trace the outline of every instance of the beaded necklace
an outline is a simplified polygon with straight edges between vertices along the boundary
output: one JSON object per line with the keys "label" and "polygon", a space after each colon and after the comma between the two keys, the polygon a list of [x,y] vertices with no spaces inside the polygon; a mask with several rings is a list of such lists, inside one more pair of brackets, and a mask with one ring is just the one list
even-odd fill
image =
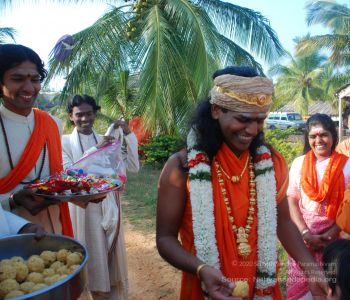
{"label": "beaded necklace", "polygon": [[[257,201],[256,200],[256,187],[255,178],[252,159],[250,155],[248,155],[247,161],[249,161],[249,205],[246,223],[245,227],[241,226],[238,229],[234,222],[234,218],[232,212],[229,199],[226,190],[222,176],[222,171],[220,167],[219,163],[215,158],[214,161],[215,165],[219,183],[221,191],[228,214],[231,225],[233,231],[236,236],[236,241],[238,245],[237,249],[239,255],[243,257],[247,257],[251,252],[251,247],[248,242],[249,234],[251,230],[251,225],[253,224],[254,218],[255,209]],[[243,173],[240,175],[243,176]]]}
{"label": "beaded necklace", "polygon": [[[80,134],[78,131],[78,137],[81,150],[82,154],[84,154],[84,150],[81,140]],[[96,145],[98,142],[94,132],[92,130],[93,137],[95,141]]]}
{"label": "beaded necklace", "polygon": [[216,161],[218,165],[218,167],[221,171],[232,183],[236,183],[240,182],[240,181],[246,170],[249,162],[250,160],[250,156],[248,155],[245,165],[240,175],[238,176],[235,175],[231,176],[227,174],[220,164]]}

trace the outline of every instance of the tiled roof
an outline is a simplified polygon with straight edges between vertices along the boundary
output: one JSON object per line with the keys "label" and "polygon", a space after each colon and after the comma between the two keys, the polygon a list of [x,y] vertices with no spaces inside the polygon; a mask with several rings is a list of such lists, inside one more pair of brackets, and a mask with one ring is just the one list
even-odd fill
{"label": "tiled roof", "polygon": [[[322,113],[330,115],[338,115],[338,113],[337,109],[332,107],[330,103],[321,101],[317,101],[309,105],[309,108],[308,115],[312,115],[316,113]],[[285,112],[296,111],[295,106],[292,104],[294,103],[287,103],[287,104],[280,108],[275,111],[281,112]]]}

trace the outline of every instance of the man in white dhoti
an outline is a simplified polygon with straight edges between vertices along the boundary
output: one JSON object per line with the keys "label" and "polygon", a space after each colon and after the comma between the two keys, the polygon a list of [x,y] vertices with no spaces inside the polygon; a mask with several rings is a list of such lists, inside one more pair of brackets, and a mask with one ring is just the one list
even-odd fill
{"label": "man in white dhoti", "polygon": [[[121,206],[118,192],[110,192],[102,202],[96,204],[92,202],[85,210],[73,205],[70,209],[74,235],[78,240],[87,246],[90,255],[90,259],[87,265],[88,281],[88,288],[91,292],[93,299],[127,299],[128,288],[127,275],[127,267],[123,228],[121,220]],[[113,124],[108,131],[108,136],[101,136],[94,131],[93,125],[97,112],[100,108],[92,97],[85,95],[75,95],[68,105],[69,119],[76,125],[71,135],[63,135],[62,141],[64,168],[68,167],[85,155],[113,141],[117,135],[122,139],[125,146],[123,156],[127,171],[138,172],[139,167],[137,138],[130,130],[126,122],[119,120]]]}

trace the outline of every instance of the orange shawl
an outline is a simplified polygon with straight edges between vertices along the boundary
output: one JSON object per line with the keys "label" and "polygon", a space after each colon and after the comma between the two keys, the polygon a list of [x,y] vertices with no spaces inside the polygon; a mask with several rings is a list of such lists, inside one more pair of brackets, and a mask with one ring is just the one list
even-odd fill
{"label": "orange shawl", "polygon": [[[212,163],[211,169],[214,203],[215,231],[222,273],[231,280],[240,280],[244,279],[248,281],[250,286],[250,293],[248,299],[253,299],[256,273],[257,253],[257,221],[256,212],[251,232],[248,241],[252,248],[252,252],[247,258],[242,258],[238,256],[236,245],[236,239],[233,233],[224,202],[215,169],[215,165]],[[230,200],[236,226],[245,226],[249,203],[249,191],[248,187],[249,175],[246,170],[239,184],[231,184],[225,176],[223,176],[228,195],[231,195]],[[240,160],[234,155],[227,145],[224,144],[217,154],[216,158],[227,174],[234,175],[238,175],[243,169],[248,155],[248,151],[242,154]],[[182,244],[186,250],[195,255],[194,237],[192,227],[192,215],[191,204],[189,198],[189,181],[188,184],[188,196],[183,221],[180,232]],[[199,300],[204,299],[201,289],[200,282],[195,275],[183,271],[180,300]],[[288,171],[287,166],[283,158],[279,153],[273,152],[273,159],[276,177],[278,194],[276,200],[278,203],[284,198],[288,183]],[[273,295],[273,299],[277,300],[282,299],[280,289],[276,285]]]}
{"label": "orange shawl", "polygon": [[[17,164],[9,174],[2,178],[0,178],[0,192],[1,194],[9,192],[17,186],[27,175],[35,165],[46,142],[49,156],[50,175],[51,174],[63,171],[62,162],[62,150],[59,132],[56,122],[45,112],[34,108],[35,118],[35,124],[33,132]],[[60,203],[60,219],[62,226],[62,234],[73,237],[73,232],[69,212],[68,203]]]}
{"label": "orange shawl", "polygon": [[301,187],[306,194],[312,201],[321,202],[326,199],[328,200],[327,207],[327,217],[335,220],[339,206],[342,201],[344,196],[345,182],[343,171],[343,169],[348,159],[348,157],[342,154],[340,154],[334,151],[331,156],[319,187],[318,185],[316,167],[316,157],[311,149],[305,156],[302,167],[301,174]]}
{"label": "orange shawl", "polygon": [[339,153],[341,153],[349,157],[350,157],[350,138],[347,138],[337,145],[336,150]]}

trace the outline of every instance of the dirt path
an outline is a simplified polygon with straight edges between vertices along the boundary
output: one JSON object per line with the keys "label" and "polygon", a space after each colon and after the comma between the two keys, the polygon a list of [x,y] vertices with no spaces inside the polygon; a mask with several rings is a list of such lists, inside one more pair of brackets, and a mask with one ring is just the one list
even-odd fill
{"label": "dirt path", "polygon": [[154,300],[158,299],[167,300],[174,300],[178,299],[180,284],[180,272],[164,261],[158,254],[155,243],[155,234],[147,234],[136,231],[125,217],[124,224],[127,256],[128,256],[129,295],[129,300]]}

